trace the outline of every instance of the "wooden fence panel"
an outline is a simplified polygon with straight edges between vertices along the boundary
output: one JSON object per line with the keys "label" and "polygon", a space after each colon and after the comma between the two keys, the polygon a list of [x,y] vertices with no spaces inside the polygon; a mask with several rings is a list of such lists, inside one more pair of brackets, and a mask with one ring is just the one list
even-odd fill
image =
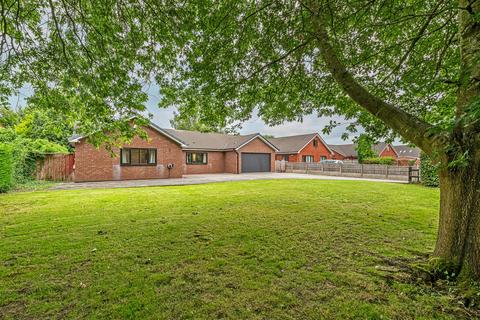
{"label": "wooden fence panel", "polygon": [[294,162],[276,161],[276,172],[283,172],[302,173],[339,176],[361,177],[396,180],[410,181],[411,167],[388,165],[366,164],[360,164],[352,162],[340,164],[330,163],[316,163]]}
{"label": "wooden fence panel", "polygon": [[43,159],[37,160],[36,173],[36,180],[62,181],[73,181],[74,161],[74,154],[46,154]]}

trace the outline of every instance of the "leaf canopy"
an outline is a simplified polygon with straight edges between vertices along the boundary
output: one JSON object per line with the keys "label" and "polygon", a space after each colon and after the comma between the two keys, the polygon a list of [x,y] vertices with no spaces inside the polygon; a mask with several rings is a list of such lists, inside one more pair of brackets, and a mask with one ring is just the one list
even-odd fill
{"label": "leaf canopy", "polygon": [[[42,0],[10,1],[4,7],[2,18],[5,23],[2,31],[0,81],[4,96],[28,82],[35,89],[33,98],[61,112],[71,113],[81,120],[78,130],[85,133],[108,129],[129,130],[125,123],[132,116],[145,110],[146,95],[142,90],[144,85],[153,80],[159,84],[161,96],[160,107],[177,107],[181,113],[197,109],[201,118],[224,124],[231,124],[247,120],[256,111],[267,124],[278,124],[285,121],[300,120],[306,115],[330,116],[341,115],[351,122],[347,130],[354,133],[361,124],[371,136],[392,138],[396,135],[379,120],[354,103],[339,87],[328,70],[321,56],[312,19],[311,3],[320,9],[335,52],[356,80],[376,96],[443,130],[450,130],[454,119],[456,94],[460,64],[458,39],[457,2],[449,0],[401,0],[384,1],[362,0],[308,1],[223,1],[199,0],[182,2],[168,1],[103,1]],[[333,121],[326,132],[337,124]]]}

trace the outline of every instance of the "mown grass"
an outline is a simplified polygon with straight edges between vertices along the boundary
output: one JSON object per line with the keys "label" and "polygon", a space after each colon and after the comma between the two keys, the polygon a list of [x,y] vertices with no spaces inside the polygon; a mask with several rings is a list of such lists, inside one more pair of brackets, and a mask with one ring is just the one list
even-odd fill
{"label": "mown grass", "polygon": [[191,319],[233,318],[263,319],[382,319],[452,319],[470,316],[453,295],[411,280],[398,264],[424,258],[433,248],[437,224],[438,190],[411,185],[348,181],[279,180],[224,183],[192,186],[68,191],[49,191],[0,195],[0,318],[12,319],[35,318],[118,318]]}

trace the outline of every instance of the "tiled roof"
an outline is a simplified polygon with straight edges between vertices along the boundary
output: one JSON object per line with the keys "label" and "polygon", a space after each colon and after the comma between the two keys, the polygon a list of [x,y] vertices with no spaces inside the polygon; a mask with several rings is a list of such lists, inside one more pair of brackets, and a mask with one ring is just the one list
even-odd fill
{"label": "tiled roof", "polygon": [[354,144],[344,144],[342,145],[329,145],[331,149],[345,157],[357,157],[356,145]]}
{"label": "tiled roof", "polygon": [[[420,149],[415,147],[411,147],[407,145],[395,145],[397,146],[392,146],[395,151],[399,157],[406,157],[419,158],[420,154]],[[330,145],[331,149],[332,149],[346,157],[357,157],[356,144],[345,144],[343,145]],[[385,143],[379,143],[372,146],[373,151],[375,151],[378,155],[388,145]]]}
{"label": "tiled roof", "polygon": [[[244,144],[257,137],[262,140],[273,149],[277,151],[277,147],[259,134],[257,133],[246,135],[234,135],[218,133],[205,133],[193,131],[169,129],[161,128],[151,122],[149,126],[162,134],[167,136],[181,145],[185,149],[225,150],[229,150],[239,148]],[[79,141],[86,136],[74,135],[69,140],[70,143],[74,143]]]}
{"label": "tiled roof", "polygon": [[180,140],[185,144],[185,148],[198,149],[223,150],[232,149],[237,148],[259,134],[239,135],[233,135],[217,133],[205,133],[193,131],[169,129],[162,129],[166,132]]}
{"label": "tiled roof", "polygon": [[399,145],[397,146],[393,146],[395,150],[396,150],[399,157],[403,157],[420,158],[420,149],[416,147],[412,147],[407,145]]}
{"label": "tiled roof", "polygon": [[278,148],[280,153],[296,153],[300,151],[303,147],[317,135],[315,132],[310,134],[298,135],[294,136],[290,136],[274,138],[267,139]]}

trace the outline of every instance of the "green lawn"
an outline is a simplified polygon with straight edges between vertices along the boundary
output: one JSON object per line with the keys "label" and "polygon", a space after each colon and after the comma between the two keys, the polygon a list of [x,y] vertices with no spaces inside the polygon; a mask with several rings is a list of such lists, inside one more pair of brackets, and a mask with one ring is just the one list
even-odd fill
{"label": "green lawn", "polygon": [[273,319],[359,319],[391,319],[468,318],[471,311],[463,309],[453,293],[413,281],[401,266],[422,259],[433,249],[437,223],[439,190],[410,185],[350,181],[279,180],[223,183],[191,186],[93,190],[24,192],[0,195],[0,318],[110,318],[201,319],[224,318]]}

